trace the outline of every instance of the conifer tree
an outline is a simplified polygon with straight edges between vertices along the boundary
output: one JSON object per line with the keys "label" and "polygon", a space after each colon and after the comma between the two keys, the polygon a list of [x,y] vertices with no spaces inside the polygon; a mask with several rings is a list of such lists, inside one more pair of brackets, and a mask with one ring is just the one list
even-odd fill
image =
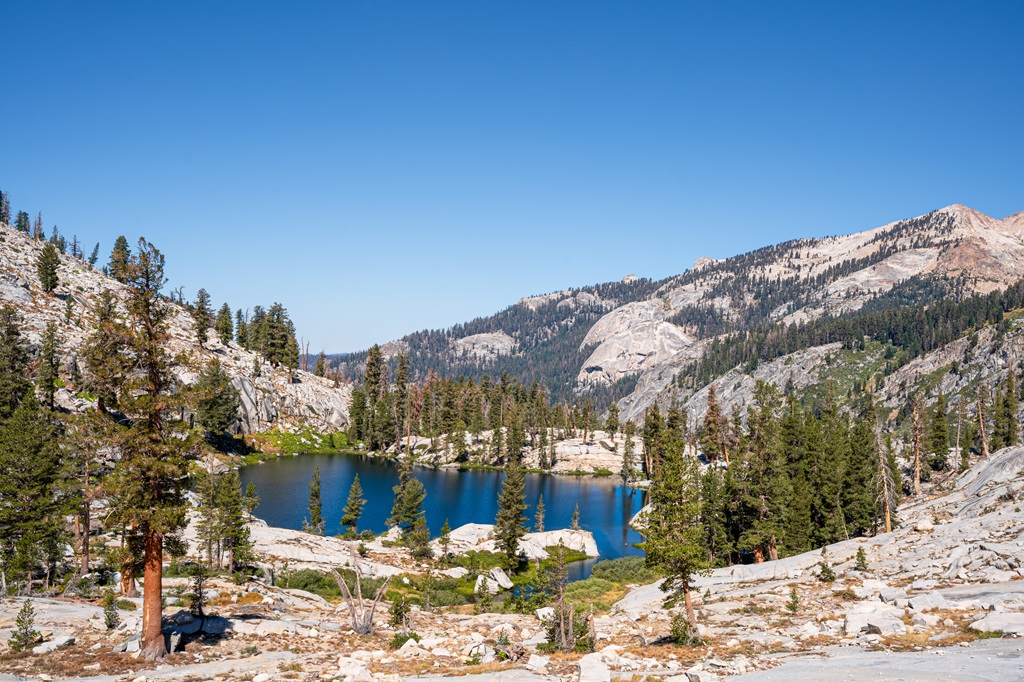
{"label": "conifer tree", "polygon": [[131,261],[131,253],[127,239],[123,235],[116,238],[107,268],[109,275],[118,282],[127,283],[129,278],[129,265]]}
{"label": "conifer tree", "polygon": [[145,587],[143,601],[141,655],[148,660],[164,658],[166,650],[162,629],[162,585],[164,540],[185,525],[187,506],[184,497],[189,462],[195,458],[195,443],[189,436],[188,424],[174,419],[188,394],[174,383],[168,350],[169,338],[167,323],[170,305],[159,295],[164,283],[164,255],[143,239],[139,239],[137,252],[133,254],[124,272],[128,286],[127,308],[132,321],[130,339],[131,351],[137,371],[128,379],[119,401],[131,424],[118,444],[121,456],[107,482],[112,504],[111,523],[136,528],[143,541]]}
{"label": "conifer tree", "polygon": [[503,554],[508,568],[513,569],[518,565],[518,548],[519,542],[526,532],[525,521],[525,512],[527,508],[525,497],[525,477],[519,459],[513,456],[510,460],[498,499],[498,507],[494,530],[495,546],[499,553]]}
{"label": "conifer tree", "polygon": [[94,268],[98,261],[100,245],[97,241],[88,259],[88,264]]}
{"label": "conifer tree", "polygon": [[220,568],[220,539],[218,497],[218,476],[211,472],[202,471],[196,478],[195,492],[198,499],[198,513],[196,527],[196,534],[200,544],[205,549],[207,565],[213,568]]}
{"label": "conifer tree", "polygon": [[579,505],[577,501],[571,518],[570,527],[573,530],[580,530],[580,518]]}
{"label": "conifer tree", "polygon": [[749,445],[739,460],[735,480],[739,495],[737,513],[743,530],[740,536],[740,548],[751,550],[757,562],[763,561],[766,555],[773,560],[778,558],[780,545],[786,540],[786,514],[792,493],[786,462],[781,443],[778,419],[779,397],[775,386],[759,381],[754,390],[754,404],[748,412]]}
{"label": "conifer tree", "polygon": [[132,367],[131,346],[131,334],[118,309],[116,296],[109,290],[104,289],[95,300],[93,329],[86,341],[83,351],[86,371],[85,384],[96,396],[98,410],[102,413],[106,413],[107,409],[116,407],[120,392]]}
{"label": "conifer tree", "polygon": [[44,292],[48,294],[54,291],[59,283],[58,270],[60,259],[57,249],[53,243],[47,243],[43,248],[36,261],[36,267],[41,286]]}
{"label": "conifer tree", "polygon": [[21,334],[21,319],[19,313],[12,306],[5,304],[0,307],[0,423],[10,417],[18,407],[30,386],[26,375],[29,361],[27,348]]}
{"label": "conifer tree", "polygon": [[0,226],[7,226],[10,222],[10,203],[8,194],[6,192],[0,191]]}
{"label": "conifer tree", "polygon": [[19,211],[16,218],[15,226],[18,231],[27,234],[30,232],[31,225],[30,224],[30,218],[28,213],[24,211]]}
{"label": "conifer tree", "polygon": [[40,633],[34,629],[35,612],[31,599],[26,599],[16,618],[15,626],[12,631],[9,641],[9,648],[16,653],[31,649],[40,638]]}
{"label": "conifer tree", "polygon": [[350,487],[341,520],[341,525],[352,532],[356,532],[358,523],[367,500],[363,496],[363,490],[360,483],[358,474],[356,474]]}
{"label": "conifer tree", "polygon": [[50,415],[41,411],[33,393],[27,390],[13,414],[0,425],[0,504],[0,553],[4,557],[8,580],[24,577],[26,588],[31,585],[32,575],[42,562],[57,558],[55,554],[63,551],[63,532],[64,491],[61,485],[61,461],[59,447],[59,427]]}
{"label": "conifer tree", "polygon": [[812,545],[816,547],[827,545],[845,538],[845,521],[842,514],[842,503],[841,498],[845,464],[848,460],[849,444],[845,419],[839,415],[830,396],[819,419],[808,419],[805,431],[808,480],[811,493]]}
{"label": "conifer tree", "polygon": [[201,287],[197,293],[196,300],[192,306],[191,313],[195,326],[195,331],[198,345],[203,348],[207,340],[209,330],[213,323],[213,314],[210,305],[211,298],[207,291]]}
{"label": "conifer tree", "polygon": [[308,519],[304,520],[303,525],[303,530],[308,533],[320,535],[323,533],[325,522],[322,515],[321,476],[319,466],[316,466],[309,482],[308,511]]}
{"label": "conifer tree", "polygon": [[61,340],[58,335],[57,328],[53,322],[49,322],[43,332],[36,376],[37,380],[37,385],[42,396],[43,405],[49,410],[55,410],[55,395],[58,388]]}
{"label": "conifer tree", "polygon": [[426,496],[426,491],[422,483],[411,475],[411,461],[407,459],[401,465],[399,483],[393,487],[394,501],[391,514],[387,521],[388,526],[398,526],[404,530],[409,528],[415,523],[416,519],[423,516],[423,502]]}
{"label": "conifer tree", "polygon": [[684,600],[688,622],[692,631],[696,630],[697,623],[692,599],[693,579],[707,571],[709,553],[705,543],[705,529],[701,522],[701,502],[699,469],[696,458],[685,457],[681,442],[673,442],[663,453],[658,474],[652,481],[650,492],[650,510],[647,516],[646,540],[643,544],[647,565],[664,571],[667,575],[661,589],[677,597],[681,595]]}
{"label": "conifer tree", "polygon": [[844,470],[843,493],[843,513],[848,536],[860,536],[869,532],[873,526],[876,494],[874,479],[879,456],[874,431],[874,407],[868,403],[851,429],[849,457]]}
{"label": "conifer tree", "polygon": [[929,450],[932,455],[931,466],[934,470],[945,470],[948,466],[949,436],[947,409],[945,396],[940,393],[937,398],[932,410]]}
{"label": "conifer tree", "polygon": [[250,348],[249,344],[248,325],[245,315],[241,309],[238,309],[235,314],[235,339],[238,344],[244,348],[248,349]]}
{"label": "conifer tree", "polygon": [[240,405],[239,393],[231,383],[231,378],[224,370],[218,358],[213,358],[205,367],[199,376],[194,388],[196,400],[196,420],[199,425],[216,434],[224,433],[238,421],[238,412]]}
{"label": "conifer tree", "polygon": [[219,310],[216,319],[214,327],[221,344],[227,346],[231,341],[233,337],[234,329],[232,321],[232,315],[230,307],[227,303],[224,303]]}
{"label": "conifer tree", "polygon": [[618,431],[620,425],[619,418],[620,412],[617,404],[613,402],[608,406],[608,417],[606,421],[606,430],[609,432],[612,444],[615,445],[615,437]]}
{"label": "conifer tree", "polygon": [[733,549],[732,540],[729,531],[729,504],[723,471],[717,467],[709,467],[701,477],[700,484],[701,514],[700,518],[704,533],[703,541],[707,554],[707,566],[718,566],[726,564]]}
{"label": "conifer tree", "polygon": [[544,532],[545,526],[545,508],[543,494],[540,494],[537,505],[536,504],[534,523],[534,532]]}
{"label": "conifer tree", "polygon": [[327,369],[326,355],[324,351],[320,351],[315,362],[313,372],[315,376],[321,377],[325,376]]}
{"label": "conifer tree", "polygon": [[875,512],[885,533],[891,532],[897,520],[896,514],[899,496],[898,466],[896,462],[891,436],[886,439],[885,448],[877,451],[878,457],[874,481],[876,494],[875,501]]}
{"label": "conifer tree", "polygon": [[217,489],[218,529],[224,548],[228,553],[227,569],[232,573],[242,568],[252,560],[252,543],[246,517],[248,502],[242,492],[238,471],[233,469],[221,475]]}
{"label": "conifer tree", "polygon": [[700,440],[701,449],[708,461],[717,461],[723,453],[723,417],[717,399],[715,388],[712,384],[708,389],[706,410]]}
{"label": "conifer tree", "polygon": [[438,541],[442,559],[447,559],[450,553],[451,539],[451,530],[448,519],[446,518],[440,532],[439,540]]}
{"label": "conifer tree", "polygon": [[624,435],[623,454],[623,459],[621,471],[621,476],[624,483],[628,483],[636,474],[635,448],[635,444],[633,439],[635,434],[635,424],[631,421],[627,421],[623,428]]}

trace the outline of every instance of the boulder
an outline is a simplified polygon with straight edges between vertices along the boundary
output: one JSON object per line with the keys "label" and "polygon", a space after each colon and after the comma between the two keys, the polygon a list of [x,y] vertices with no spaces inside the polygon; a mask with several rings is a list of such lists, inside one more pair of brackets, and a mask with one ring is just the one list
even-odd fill
{"label": "boulder", "polygon": [[480,594],[484,592],[492,594],[496,594],[500,591],[500,587],[497,582],[484,575],[479,575],[474,587],[474,594]]}
{"label": "boulder", "polygon": [[507,575],[504,570],[499,567],[495,567],[490,570],[490,576],[498,585],[502,590],[509,590],[513,589],[514,585],[510,578]]}
{"label": "boulder", "polygon": [[602,659],[602,655],[598,653],[592,653],[583,656],[578,662],[579,674],[578,678],[580,682],[610,682],[611,678],[611,672],[609,667]]}
{"label": "boulder", "polygon": [[934,609],[944,609],[949,608],[949,604],[942,595],[935,592],[929,592],[924,594],[913,596],[908,599],[909,607],[917,611],[924,611]]}
{"label": "boulder", "polygon": [[883,635],[906,634],[906,625],[900,618],[904,610],[879,603],[868,602],[855,605],[848,610],[845,616],[844,633],[848,635],[874,634]]}
{"label": "boulder", "polygon": [[1024,635],[1024,613],[1020,612],[992,612],[983,618],[972,623],[970,627],[981,632],[1000,632]]}
{"label": "boulder", "polygon": [[531,654],[526,664],[526,668],[531,670],[540,672],[545,670],[549,664],[549,658],[535,654]]}
{"label": "boulder", "polygon": [[75,637],[71,636],[61,636],[36,646],[31,650],[35,654],[44,654],[49,653],[74,645],[76,641]]}
{"label": "boulder", "polygon": [[930,519],[926,518],[921,518],[915,525],[915,530],[919,532],[931,532],[934,528],[934,524]]}
{"label": "boulder", "polygon": [[346,682],[372,682],[373,678],[368,669],[363,662],[354,658],[343,656],[338,657],[338,670],[336,675]]}

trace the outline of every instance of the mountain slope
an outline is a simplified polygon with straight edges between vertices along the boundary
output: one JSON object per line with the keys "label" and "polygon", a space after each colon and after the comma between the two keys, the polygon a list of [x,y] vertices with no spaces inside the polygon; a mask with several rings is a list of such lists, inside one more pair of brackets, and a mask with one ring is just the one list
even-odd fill
{"label": "mountain slope", "polygon": [[[236,431],[254,433],[291,424],[328,432],[342,429],[347,425],[350,386],[335,387],[333,382],[299,371],[292,374],[259,360],[258,356],[232,342],[224,346],[211,331],[205,348],[198,347],[193,319],[183,305],[171,303],[170,329],[172,353],[185,355],[193,367],[198,368],[215,357],[219,359],[240,394],[241,406]],[[57,399],[63,407],[77,412],[89,404],[88,396],[77,392],[70,379],[80,368],[79,354],[90,332],[96,298],[105,289],[113,291],[123,302],[126,288],[83,261],[61,253],[58,271],[59,285],[52,294],[45,294],[40,286],[35,262],[45,243],[7,226],[0,226],[0,302],[15,306],[23,320],[23,331],[29,343],[36,346],[48,322],[56,323],[62,342],[63,377],[68,383],[58,391]],[[178,368],[179,379],[187,384],[196,380],[196,373]],[[258,377],[253,368],[258,364],[260,368]]]}
{"label": "mountain slope", "polygon": [[[680,386],[678,376],[699,366],[714,341],[757,329],[784,333],[788,326],[908,305],[919,306],[939,300],[956,300],[1000,290],[1024,276],[1024,212],[999,220],[956,203],[924,215],[845,236],[793,240],[723,260],[699,259],[690,271],[657,283],[629,277],[622,281],[523,299],[499,314],[441,331],[417,332],[384,347],[393,354],[402,349],[410,354],[414,371],[435,370],[446,376],[508,372],[523,382],[540,381],[557,400],[589,395],[601,406],[617,400],[625,418],[635,418],[654,402],[666,403],[673,397],[685,399],[705,386]],[[335,356],[344,373],[357,375],[364,354]]]}

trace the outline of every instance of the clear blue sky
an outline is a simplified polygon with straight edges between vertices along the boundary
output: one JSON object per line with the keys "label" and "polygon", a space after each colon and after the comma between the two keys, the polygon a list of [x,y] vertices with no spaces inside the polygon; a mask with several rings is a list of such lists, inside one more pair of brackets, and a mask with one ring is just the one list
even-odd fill
{"label": "clear blue sky", "polygon": [[1020,41],[1022,3],[871,2],[794,4],[755,2],[237,2],[4,2],[0,183],[15,205],[108,252],[115,235],[146,236],[167,254],[170,277],[192,297],[201,285],[236,308],[282,301],[313,350],[354,351],[417,329],[443,327],[500,309],[525,295],[636,275],[658,278],[679,273],[701,255],[723,257],[784,239],[856,231],[960,201],[997,217],[1024,209],[1024,53]]}

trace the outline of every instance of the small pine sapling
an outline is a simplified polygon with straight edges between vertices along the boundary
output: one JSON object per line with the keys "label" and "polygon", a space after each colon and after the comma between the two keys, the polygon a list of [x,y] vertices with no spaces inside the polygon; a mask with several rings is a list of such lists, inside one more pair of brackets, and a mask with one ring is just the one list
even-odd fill
{"label": "small pine sapling", "polygon": [[786,605],[786,609],[792,613],[796,613],[799,607],[799,597],[797,591],[795,587],[791,587],[790,593],[789,594],[790,598]]}
{"label": "small pine sapling", "polygon": [[11,650],[17,652],[25,651],[33,646],[40,638],[40,633],[34,629],[34,625],[35,611],[31,599],[26,599],[16,618],[15,627],[11,634],[8,644]]}
{"label": "small pine sapling", "polygon": [[104,624],[108,630],[114,630],[120,623],[120,618],[117,606],[117,594],[111,589],[106,589],[103,595],[103,608]]}
{"label": "small pine sapling", "polygon": [[863,547],[859,547],[856,554],[855,567],[858,572],[865,572],[869,570],[866,554]]}

